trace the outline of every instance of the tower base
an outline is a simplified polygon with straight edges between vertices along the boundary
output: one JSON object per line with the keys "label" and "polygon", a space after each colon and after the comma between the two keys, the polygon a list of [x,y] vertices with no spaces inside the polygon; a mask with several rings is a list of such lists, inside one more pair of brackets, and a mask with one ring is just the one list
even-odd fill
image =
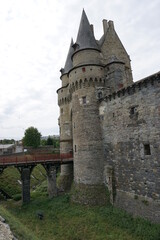
{"label": "tower base", "polygon": [[85,205],[92,205],[90,206],[99,205],[105,205],[110,203],[109,198],[109,194],[105,186],[106,185],[88,185],[80,183],[81,184],[75,184],[75,182],[72,186],[71,193],[71,201],[75,203],[79,203]]}
{"label": "tower base", "polygon": [[61,165],[61,173],[58,179],[57,178],[57,183],[59,190],[63,192],[67,192],[70,191],[73,180],[73,164],[68,164],[64,165]]}

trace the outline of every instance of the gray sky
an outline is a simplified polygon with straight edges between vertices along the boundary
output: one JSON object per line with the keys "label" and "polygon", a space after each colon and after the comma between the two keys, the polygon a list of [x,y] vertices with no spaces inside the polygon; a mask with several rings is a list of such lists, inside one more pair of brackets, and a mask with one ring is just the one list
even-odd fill
{"label": "gray sky", "polygon": [[59,134],[58,123],[59,110],[57,104],[57,96],[56,91],[61,85],[59,69],[64,66],[70,42],[72,36],[75,41],[81,16],[82,10],[84,8],[89,20],[94,26],[95,37],[99,39],[103,32],[102,23],[102,19],[113,20],[117,32],[132,61],[132,66],[134,81],[138,80],[154,73],[160,70],[160,0],[141,0],[143,1],[134,0],[63,0],[0,0],[0,139],[7,138],[22,139],[25,129],[31,126],[37,127],[40,132],[44,135]]}

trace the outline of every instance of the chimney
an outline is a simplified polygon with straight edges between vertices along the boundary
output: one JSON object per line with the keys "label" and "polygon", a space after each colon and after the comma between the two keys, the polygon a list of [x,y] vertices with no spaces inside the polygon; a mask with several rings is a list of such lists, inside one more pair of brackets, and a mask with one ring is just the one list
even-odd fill
{"label": "chimney", "polygon": [[103,26],[104,34],[108,33],[107,32],[108,27],[108,23],[106,19],[103,19]]}
{"label": "chimney", "polygon": [[114,29],[114,22],[110,20],[109,20],[108,24],[110,29]]}
{"label": "chimney", "polygon": [[94,28],[93,24],[90,24],[91,29],[94,36]]}

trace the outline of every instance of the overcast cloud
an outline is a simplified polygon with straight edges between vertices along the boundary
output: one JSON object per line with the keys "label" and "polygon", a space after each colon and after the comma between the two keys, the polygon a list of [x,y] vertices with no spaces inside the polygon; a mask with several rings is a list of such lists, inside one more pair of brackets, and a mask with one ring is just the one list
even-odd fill
{"label": "overcast cloud", "polygon": [[84,8],[89,19],[90,23],[94,24],[94,30],[96,38],[99,39],[103,32],[102,23],[102,19],[113,20],[117,32],[131,59],[134,81],[138,80],[159,71],[160,61],[160,55],[159,51],[160,47],[160,0],[145,1],[131,0],[69,0],[0,0],[0,139],[7,138],[21,139],[24,134],[24,130],[30,126],[37,127],[40,132],[44,135],[51,135],[59,133],[57,120],[59,115],[59,110],[57,104],[57,96],[56,91],[61,85],[59,69],[64,66],[70,42],[71,37],[76,40],[82,9]]}

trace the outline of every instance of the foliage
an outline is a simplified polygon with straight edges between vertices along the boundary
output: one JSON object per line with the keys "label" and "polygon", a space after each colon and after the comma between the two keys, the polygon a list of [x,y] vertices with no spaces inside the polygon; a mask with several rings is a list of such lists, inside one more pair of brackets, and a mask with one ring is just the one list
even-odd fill
{"label": "foliage", "polygon": [[[22,232],[25,227],[26,231],[23,238],[19,237],[20,231],[14,227],[12,222],[11,227],[14,231],[17,238],[25,240],[30,239],[49,240],[51,239],[58,240],[85,240],[83,239],[92,240],[116,240],[114,239],[123,240],[159,240],[160,232],[160,224],[152,224],[149,222],[139,218],[135,218],[123,211],[112,207],[113,206],[97,207],[82,206],[70,203],[70,196],[68,195],[60,196],[53,199],[48,199],[44,194],[46,187],[46,182],[44,185],[39,187],[32,195],[32,200],[29,204],[21,205],[16,202],[10,201],[0,206],[0,213],[10,222],[10,218],[14,217],[15,225],[20,222],[22,226]],[[44,216],[43,220],[40,220],[37,216],[37,212],[42,212]],[[28,235],[34,234],[31,239]],[[5,217],[8,212],[9,216]]]}
{"label": "foliage", "polygon": [[47,138],[46,145],[53,145],[53,138],[51,138],[50,136]]}
{"label": "foliage", "polygon": [[9,221],[10,227],[15,234],[16,232],[16,236],[17,235],[19,240],[38,240],[31,231],[32,230],[28,229],[27,228],[23,223],[22,224],[20,220],[12,214],[6,209],[1,204],[0,207],[0,214],[4,216],[7,221],[7,224]]}
{"label": "foliage", "polygon": [[29,128],[25,130],[23,141],[23,145],[26,146],[31,146],[35,148],[38,148],[36,147],[40,146],[40,142],[41,134],[38,130],[38,129],[33,127],[29,127]]}
{"label": "foliage", "polygon": [[59,148],[60,144],[59,143],[59,139],[51,138],[53,137],[49,136],[46,141],[46,139],[41,139],[41,144],[42,146],[53,145],[55,149],[56,148]]}
{"label": "foliage", "polygon": [[17,194],[13,195],[13,200],[17,201],[21,200],[22,196],[22,194],[18,193],[20,194]]}
{"label": "foliage", "polygon": [[[14,198],[17,198],[18,195],[16,194],[21,194],[21,177],[19,171],[14,167],[9,167],[5,169],[1,175],[0,173],[0,189],[4,190],[7,193]],[[41,184],[46,178],[46,171],[43,167],[42,165],[37,165],[33,170],[31,176],[31,189],[34,189],[36,186]]]}
{"label": "foliage", "polygon": [[13,139],[2,139],[1,141],[0,139],[0,144],[15,144],[15,140]]}

